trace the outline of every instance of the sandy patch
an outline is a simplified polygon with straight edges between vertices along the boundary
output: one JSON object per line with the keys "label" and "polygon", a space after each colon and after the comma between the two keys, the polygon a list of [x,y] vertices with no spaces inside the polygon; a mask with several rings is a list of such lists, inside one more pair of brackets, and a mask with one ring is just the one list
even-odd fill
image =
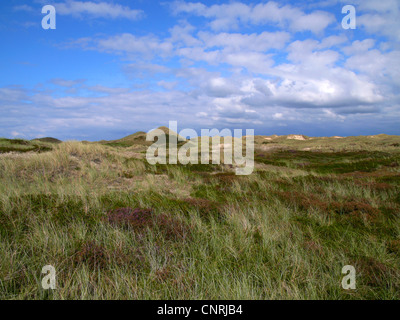
{"label": "sandy patch", "polygon": [[299,135],[290,135],[286,138],[292,140],[307,140],[303,137],[305,136]]}

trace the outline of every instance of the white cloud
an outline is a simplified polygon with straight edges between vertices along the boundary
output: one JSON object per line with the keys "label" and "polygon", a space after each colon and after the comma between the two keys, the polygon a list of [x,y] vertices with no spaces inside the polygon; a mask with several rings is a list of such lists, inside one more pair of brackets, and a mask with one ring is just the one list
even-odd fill
{"label": "white cloud", "polygon": [[13,10],[17,11],[34,12],[34,10],[31,6],[24,4],[25,5],[21,5],[15,6],[14,5]]}
{"label": "white cloud", "polygon": [[378,1],[374,0],[355,0],[355,2],[359,7],[362,10],[367,10],[376,11],[381,13],[388,12],[398,9],[399,5],[398,1],[396,0],[382,0]]}
{"label": "white cloud", "polygon": [[[168,120],[176,119],[181,124],[193,127],[203,125],[222,128],[226,125],[261,126],[265,127],[269,125],[293,127],[296,123],[307,124],[306,129],[322,122],[332,126],[342,123],[360,125],[361,119],[394,123],[400,114],[400,51],[395,48],[395,41],[382,42],[378,36],[396,32],[390,25],[386,32],[380,18],[396,23],[392,16],[398,4],[382,1],[374,8],[371,1],[361,2],[356,0],[360,28],[373,34],[350,41],[353,33],[332,27],[327,38],[321,35],[335,20],[332,14],[321,11],[304,11],[311,6],[282,5],[272,1],[255,5],[235,2],[208,6],[200,3],[175,2],[172,6],[176,14],[191,14],[205,18],[208,24],[204,29],[202,23],[195,25],[185,21],[177,21],[176,25],[157,34],[138,35],[130,33],[94,35],[70,42],[79,48],[115,55],[126,78],[124,85],[108,86],[100,83],[88,86],[84,80],[52,79],[42,91],[13,86],[0,88],[0,107],[5,115],[0,120],[0,127],[6,128],[14,121],[13,131],[28,135],[33,132],[44,134],[51,131],[67,134],[84,127],[87,135],[102,137],[99,128],[105,127],[115,132],[123,130],[126,134],[160,125],[166,125]],[[84,6],[78,1],[70,1],[60,11],[68,15],[116,18],[123,17],[118,5],[105,3],[117,10],[112,14],[105,14],[103,6],[94,6],[105,2],[84,2],[91,5]],[[324,5],[339,4],[340,0],[328,0]],[[371,24],[366,26],[368,15],[372,15]],[[267,31],[260,30],[260,26],[268,26]],[[18,125],[18,121],[26,123],[24,127]]]}
{"label": "white cloud", "polygon": [[15,102],[20,100],[24,100],[28,98],[25,90],[20,87],[16,86],[8,86],[10,87],[6,87],[0,88],[0,101],[7,102]]}
{"label": "white cloud", "polygon": [[320,67],[332,66],[339,58],[339,53],[335,51],[331,50],[319,51],[315,50],[319,45],[318,41],[314,40],[305,40],[303,41],[297,40],[289,45],[288,50],[289,51],[288,58],[291,61],[296,62],[300,62],[311,67],[311,68],[316,70]]}
{"label": "white cloud", "polygon": [[162,81],[158,81],[157,84],[158,85],[166,89],[171,90],[175,88],[177,86],[178,82],[176,81],[170,81],[160,80]]}
{"label": "white cloud", "polygon": [[375,40],[373,39],[365,39],[361,41],[357,40],[352,43],[351,46],[349,46],[342,48],[342,50],[345,54],[349,55],[353,55],[358,53],[362,53],[367,51],[375,46]]}
{"label": "white cloud", "polygon": [[247,24],[266,25],[271,24],[283,28],[287,27],[291,30],[296,32],[309,31],[318,34],[322,32],[328,25],[335,21],[334,16],[330,13],[322,11],[314,11],[308,14],[297,8],[287,5],[282,6],[275,2],[271,1],[267,3],[261,3],[254,6],[236,2],[228,4],[214,5],[208,7],[200,3],[190,3],[179,1],[172,4],[173,10],[175,14],[184,13],[192,14],[211,19],[210,26],[214,30],[226,30],[237,29],[240,24]]}
{"label": "white cloud", "polygon": [[[271,108],[277,108],[273,114],[287,114],[281,109],[320,109],[317,116],[332,118],[331,113],[337,114],[375,113],[380,112],[381,107],[371,107],[372,104],[381,104],[384,100],[383,95],[385,91],[381,80],[377,81],[361,65],[357,66],[350,56],[367,52],[374,47],[374,40],[355,41],[349,46],[342,48],[348,40],[344,35],[332,35],[319,41],[314,39],[296,40],[287,45],[291,37],[287,32],[238,33],[199,31],[193,26],[182,22],[169,30],[170,36],[163,39],[151,35],[139,37],[129,34],[116,35],[100,39],[90,39],[85,43],[90,43],[94,49],[111,53],[128,55],[133,54],[145,55],[150,61],[154,52],[158,56],[184,59],[193,63],[192,67],[179,67],[172,70],[149,62],[144,64],[140,63],[124,66],[125,70],[131,69],[136,71],[141,68],[158,69],[153,72],[163,72],[177,79],[156,81],[157,85],[178,94],[179,84],[183,85],[190,91],[186,95],[200,100],[204,103],[202,112],[219,121],[238,119],[251,119],[259,116]],[[223,64],[235,71],[229,76],[221,76],[221,72],[211,72],[204,68],[195,67],[199,62],[218,67]],[[285,61],[277,64],[272,50],[284,50],[288,53]],[[208,7],[192,4],[187,9],[206,14]],[[393,55],[392,59],[376,65],[374,72],[385,69],[389,62],[393,62],[397,56]],[[336,64],[345,58],[338,50],[337,46],[348,55],[346,63],[348,70]],[[118,103],[127,107],[134,95],[128,94],[125,102]],[[289,7],[282,9],[273,5],[294,15],[299,11]],[[323,109],[330,110],[331,114],[320,110]],[[281,121],[291,119],[286,116]]]}
{"label": "white cloud", "polygon": [[168,73],[170,70],[169,68],[163,65],[162,65],[140,61],[136,61],[135,63],[131,63],[126,65],[124,65],[122,69],[124,73],[128,75],[129,78],[136,77],[141,78],[147,76],[153,76],[156,74]]}
{"label": "white cloud", "polygon": [[154,55],[162,55],[171,52],[172,48],[172,43],[160,41],[157,37],[150,35],[139,37],[129,33],[125,33],[123,34],[114,36],[103,39],[94,39],[95,44],[99,50],[118,53],[138,54],[146,56],[150,58]]}
{"label": "white cloud", "polygon": [[80,17],[87,16],[97,18],[109,18],[111,19],[124,18],[132,20],[137,20],[143,16],[143,11],[139,10],[132,9],[128,7],[117,4],[102,2],[80,1],[69,0],[62,2],[54,3],[57,13],[63,15],[70,15],[74,17]]}
{"label": "white cloud", "polygon": [[323,49],[330,48],[334,46],[340,45],[348,41],[347,37],[346,37],[343,35],[333,35],[322,39],[322,40],[320,44],[318,46],[319,49]]}
{"label": "white cloud", "polygon": [[259,34],[224,33],[213,34],[208,32],[199,32],[199,37],[204,43],[206,48],[218,47],[222,48],[226,51],[256,51],[260,52],[267,51],[270,49],[282,49],[289,40],[290,38],[290,34],[286,32],[263,32]]}
{"label": "white cloud", "polygon": [[97,85],[89,87],[87,89],[94,92],[104,93],[108,94],[112,94],[125,93],[130,91],[132,89],[126,88],[114,88],[108,87],[101,85]]}
{"label": "white cloud", "polygon": [[[352,0],[357,10],[357,27],[361,27],[370,34],[378,34],[397,41],[400,41],[400,21],[399,17],[400,13],[400,2],[397,0]],[[344,2],[347,0],[342,0],[340,1]]]}
{"label": "white cloud", "polygon": [[195,38],[192,34],[196,29],[195,27],[187,23],[184,23],[180,25],[175,25],[175,26],[169,29],[169,31],[171,35],[171,37],[166,40],[172,43],[174,43],[178,46],[195,46],[202,45],[202,43],[199,39]]}
{"label": "white cloud", "polygon": [[274,119],[282,119],[283,117],[283,113],[275,113],[273,116]]}
{"label": "white cloud", "polygon": [[348,58],[346,62],[346,67],[352,70],[358,71],[379,83],[384,84],[392,88],[392,90],[386,91],[386,94],[398,94],[400,83],[400,51],[392,51],[384,54],[375,49],[357,53]]}

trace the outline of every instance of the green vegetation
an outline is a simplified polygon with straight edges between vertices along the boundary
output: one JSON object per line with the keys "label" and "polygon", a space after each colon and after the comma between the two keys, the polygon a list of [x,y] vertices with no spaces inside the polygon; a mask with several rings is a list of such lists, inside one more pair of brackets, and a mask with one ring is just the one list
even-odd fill
{"label": "green vegetation", "polygon": [[269,154],[261,154],[257,155],[256,159],[258,162],[267,164],[305,169],[305,171],[329,174],[330,173],[348,173],[358,171],[367,172],[371,172],[383,166],[396,166],[398,156],[390,153],[386,153],[377,151],[373,152],[364,151],[350,152],[317,152],[290,150],[288,151],[282,151]]}
{"label": "green vegetation", "polygon": [[46,137],[42,138],[38,138],[31,140],[34,141],[38,141],[48,143],[61,143],[62,141],[55,138],[49,137]]}
{"label": "green vegetation", "polygon": [[[51,145],[44,142],[0,139],[0,149],[13,152],[0,154],[0,297],[7,299],[400,299],[400,160],[399,137],[380,135],[375,137],[321,138],[298,140],[274,137],[269,140],[257,135],[255,150],[256,169],[251,176],[235,176],[233,166],[219,165],[149,165],[142,155],[148,144],[120,145],[108,142],[94,143],[66,142]],[[41,269],[46,264],[54,265],[57,273],[57,291],[46,291],[41,288]],[[354,265],[357,272],[357,290],[345,290],[341,288],[343,265]]]}
{"label": "green vegetation", "polygon": [[[21,139],[12,139],[0,138],[0,153],[15,152],[27,152],[31,151],[40,152],[48,151],[52,149],[51,143],[55,143],[44,140],[42,141],[38,139],[30,141]],[[46,138],[49,139],[51,138]]]}

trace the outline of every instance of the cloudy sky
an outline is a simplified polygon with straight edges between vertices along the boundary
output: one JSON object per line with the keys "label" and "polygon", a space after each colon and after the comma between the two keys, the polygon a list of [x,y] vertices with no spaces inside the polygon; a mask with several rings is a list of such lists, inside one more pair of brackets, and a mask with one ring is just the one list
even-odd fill
{"label": "cloudy sky", "polygon": [[[51,136],[63,139],[94,140],[118,138],[139,131],[167,125],[169,120],[178,120],[178,128],[230,128],[255,129],[256,134],[305,134],[310,136],[388,134],[400,134],[400,0],[244,1],[220,1],[80,0],[8,0],[0,2],[0,136],[28,138]],[[42,7],[48,3],[56,7],[56,30],[42,29]],[[349,4],[356,8],[356,30],[342,28],[342,7]]]}

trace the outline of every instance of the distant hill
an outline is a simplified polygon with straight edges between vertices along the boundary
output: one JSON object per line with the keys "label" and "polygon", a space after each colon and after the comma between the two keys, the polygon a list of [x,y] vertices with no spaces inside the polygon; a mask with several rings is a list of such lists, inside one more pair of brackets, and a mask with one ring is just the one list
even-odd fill
{"label": "distant hill", "polygon": [[30,140],[32,141],[39,141],[49,143],[62,143],[62,141],[58,139],[50,137],[46,137],[42,138],[38,138]]}
{"label": "distant hill", "polygon": [[21,153],[29,152],[33,151],[38,153],[52,150],[52,143],[47,142],[38,140],[30,140],[32,141],[21,139],[14,139],[0,138],[0,153],[16,152]]}
{"label": "distant hill", "polygon": [[[155,142],[151,141],[146,141],[146,137],[147,133],[142,131],[140,131],[135,133],[119,139],[107,141],[103,140],[98,142],[105,145],[113,146],[126,147],[145,145],[146,146],[152,145]],[[162,130],[166,135],[167,143],[168,145],[169,136],[171,135],[176,136],[180,136],[175,132],[166,127],[163,126],[156,129]],[[182,137],[180,138],[185,140],[187,140]]]}

